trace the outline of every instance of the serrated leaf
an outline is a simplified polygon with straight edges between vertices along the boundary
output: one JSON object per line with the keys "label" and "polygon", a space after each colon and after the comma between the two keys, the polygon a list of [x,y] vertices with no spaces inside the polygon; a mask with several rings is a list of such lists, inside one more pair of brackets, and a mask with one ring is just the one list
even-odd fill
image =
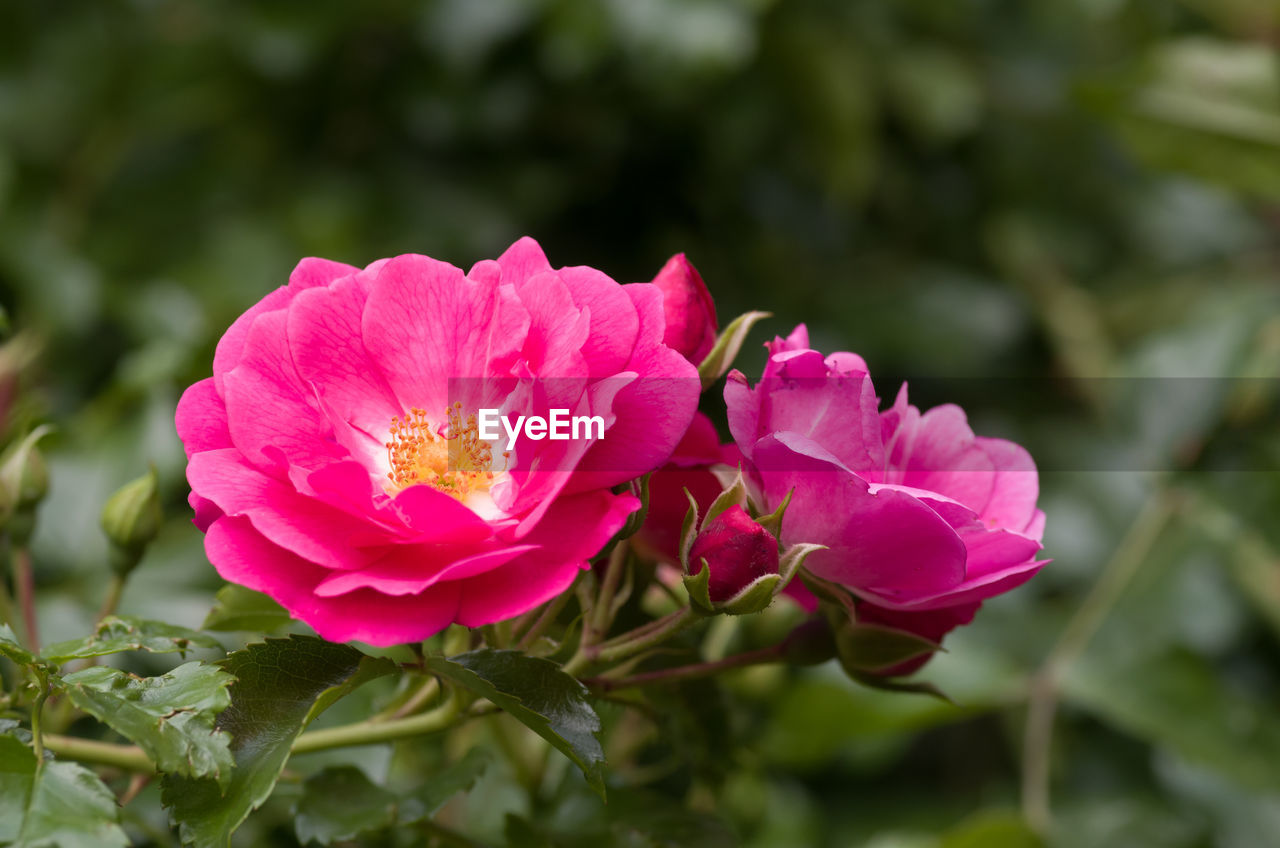
{"label": "serrated leaf", "polygon": [[86,638],[61,642],[47,647],[42,653],[42,658],[57,665],[73,659],[88,658],[129,651],[145,651],[155,653],[185,652],[195,647],[221,648],[215,639],[185,627],[131,617],[108,616],[99,623],[93,635]]}
{"label": "serrated leaf", "polygon": [[604,755],[596,734],[600,729],[600,720],[588,701],[586,688],[552,661],[509,650],[478,650],[450,658],[428,657],[427,667],[430,671],[491,701],[541,736],[563,753],[583,771],[589,785],[603,797],[605,792],[602,771]]}
{"label": "serrated leaf", "polygon": [[299,842],[305,844],[314,841],[326,846],[336,841],[352,840],[361,833],[387,828],[395,822],[398,797],[393,793],[375,784],[357,767],[344,765],[327,768],[308,778],[303,785],[303,794],[297,805],[295,827]]}
{"label": "serrated leaf", "polygon": [[7,844],[17,839],[21,829],[34,779],[37,762],[33,751],[14,735],[0,734],[0,844]]}
{"label": "serrated leaf", "polygon": [[697,366],[702,387],[704,391],[712,385],[728,371],[742,347],[751,328],[762,319],[772,317],[769,312],[751,311],[737,317],[725,328],[704,360]]}
{"label": "serrated leaf", "polygon": [[470,790],[491,764],[493,756],[484,748],[475,747],[468,750],[463,758],[428,778],[424,784],[413,793],[414,797],[406,800],[401,808],[400,823],[409,823],[433,815],[458,793]]}
{"label": "serrated leaf", "polygon": [[215,727],[232,735],[230,749],[235,762],[231,781],[224,794],[215,780],[166,775],[162,783],[162,800],[179,826],[183,843],[201,848],[227,848],[232,832],[270,795],[289,755],[291,745],[312,717],[361,682],[396,670],[396,665],[388,660],[370,657],[349,646],[331,643],[314,637],[294,636],[253,644],[217,663],[238,680],[230,689],[231,703],[219,716]]}
{"label": "serrated leaf", "polygon": [[123,848],[130,843],[118,823],[119,811],[115,797],[93,772],[73,762],[47,761],[38,769],[35,753],[13,735],[0,736],[0,843],[13,843],[24,848]]}
{"label": "serrated leaf", "polygon": [[65,676],[61,683],[74,704],[142,747],[160,771],[195,777],[212,777],[224,788],[230,782],[233,763],[229,748],[230,736],[214,729],[217,715],[231,703],[228,688],[235,680],[231,675],[214,665],[191,662],[158,677],[140,678],[112,668],[92,667]]}
{"label": "serrated leaf", "polygon": [[287,611],[272,599],[266,595],[235,584],[228,584],[217,592],[214,605],[202,625],[202,629],[216,631],[251,631],[263,633],[271,633],[289,624],[292,620]]}
{"label": "serrated leaf", "polygon": [[13,630],[6,624],[0,624],[0,656],[5,656],[20,665],[32,665],[35,661],[35,657],[22,646]]}

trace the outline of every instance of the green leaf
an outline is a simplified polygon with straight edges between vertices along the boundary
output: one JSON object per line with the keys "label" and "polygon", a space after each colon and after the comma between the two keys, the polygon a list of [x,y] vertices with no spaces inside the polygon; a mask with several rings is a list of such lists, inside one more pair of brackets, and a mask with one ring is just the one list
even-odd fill
{"label": "green leaf", "polygon": [[985,811],[972,816],[944,835],[938,848],[1043,848],[1043,841],[1031,831],[1019,815],[1006,811]]}
{"label": "green leaf", "polygon": [[523,723],[563,753],[582,770],[589,784],[603,797],[605,792],[602,771],[604,755],[596,734],[600,729],[600,720],[587,700],[587,690],[579,681],[564,672],[554,662],[509,650],[480,650],[459,655],[452,658],[432,657],[426,661],[430,671],[489,700]]}
{"label": "green leaf", "polygon": [[431,777],[403,804],[400,817],[401,824],[416,821],[434,814],[458,793],[470,790],[491,764],[492,756],[485,748],[473,747],[462,758]]}
{"label": "green leaf", "polygon": [[728,371],[743,345],[750,330],[758,321],[772,316],[769,312],[752,311],[739,316],[732,321],[719,336],[712,349],[698,367],[702,388],[706,390]]}
{"label": "green leaf", "polygon": [[307,779],[303,785],[303,794],[296,807],[295,827],[299,841],[305,844],[314,841],[327,845],[337,841],[353,840],[360,834],[397,825],[406,825],[429,818],[456,794],[471,788],[490,763],[491,755],[483,748],[471,748],[463,758],[429,777],[423,785],[407,796],[401,796],[375,784],[358,768],[345,765],[329,767]]}
{"label": "green leaf", "polygon": [[202,629],[216,631],[250,631],[270,633],[287,626],[292,620],[287,611],[272,599],[266,595],[235,584],[228,584],[217,592],[214,605],[203,624]]}
{"label": "green leaf", "polygon": [[93,772],[73,762],[47,761],[38,769],[35,753],[13,735],[2,735],[0,739],[0,841],[29,848],[123,848],[130,843],[118,823],[119,811],[115,797]]}
{"label": "green leaf", "polygon": [[344,765],[326,768],[304,781],[302,796],[297,805],[295,827],[299,842],[305,844],[313,840],[327,846],[336,841],[352,840],[360,834],[389,827],[395,822],[398,796],[371,782],[359,768]]}
{"label": "green leaf", "polygon": [[35,657],[22,646],[13,630],[6,624],[0,624],[0,656],[5,656],[20,665],[31,665],[36,661]]}
{"label": "green leaf", "polygon": [[64,641],[47,647],[41,654],[44,659],[56,664],[61,664],[73,659],[96,657],[128,651],[145,651],[155,653],[185,652],[195,647],[221,648],[220,644],[212,638],[190,629],[165,623],[129,617],[108,616],[99,623],[93,635],[84,639]]}
{"label": "green leaf", "polygon": [[235,761],[231,781],[224,793],[216,780],[166,775],[162,783],[162,799],[179,825],[183,842],[200,848],[227,847],[232,832],[270,795],[290,752],[290,746],[313,717],[359,684],[397,669],[389,660],[370,657],[349,646],[331,643],[314,637],[296,636],[253,644],[217,663],[238,680],[230,689],[231,705],[219,715],[215,727],[232,735],[230,749]]}
{"label": "green leaf", "polygon": [[233,763],[229,748],[230,736],[214,729],[216,716],[230,704],[229,687],[236,679],[217,666],[192,661],[158,677],[140,678],[111,668],[93,667],[67,675],[61,681],[75,706],[97,718],[144,749],[160,771],[196,777],[213,777],[224,789],[230,781]]}
{"label": "green leaf", "polygon": [[6,733],[0,736],[0,844],[7,844],[17,839],[21,829],[34,779],[37,762],[33,751],[17,737]]}

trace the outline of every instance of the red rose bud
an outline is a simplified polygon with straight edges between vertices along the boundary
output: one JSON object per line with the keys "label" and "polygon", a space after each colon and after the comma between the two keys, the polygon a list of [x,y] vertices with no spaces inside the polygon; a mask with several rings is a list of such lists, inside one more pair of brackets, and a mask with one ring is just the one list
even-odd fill
{"label": "red rose bud", "polygon": [[663,341],[669,347],[680,353],[693,364],[698,365],[711,350],[716,340],[718,330],[714,302],[700,275],[684,254],[680,253],[670,258],[651,282],[663,292],[666,327]]}
{"label": "red rose bud", "polygon": [[716,604],[727,602],[760,577],[779,573],[779,553],[777,539],[753,520],[741,506],[732,506],[717,516],[705,526],[693,542],[689,558],[692,573],[700,572],[702,559],[706,560],[709,570],[708,593],[710,600]]}

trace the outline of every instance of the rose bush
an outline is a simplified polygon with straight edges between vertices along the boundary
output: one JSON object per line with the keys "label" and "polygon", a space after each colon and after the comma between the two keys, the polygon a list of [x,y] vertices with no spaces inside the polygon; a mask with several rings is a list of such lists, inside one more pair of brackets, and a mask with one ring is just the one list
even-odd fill
{"label": "rose bush", "polygon": [[[175,424],[187,450],[191,500],[210,560],[225,579],[268,594],[327,639],[385,645],[420,640],[455,622],[474,627],[518,615],[563,591],[640,504],[634,496],[609,489],[663,464],[691,423],[700,389],[695,368],[665,343],[664,294],[653,284],[622,285],[588,267],[552,268],[537,243],[526,237],[494,261],[481,261],[468,272],[419,254],[381,260],[361,269],[316,258],[300,262],[286,286],[269,294],[232,324],[217,346],[212,376],[189,387],[178,406]],[[605,438],[561,441],[522,439],[509,451],[480,437],[475,412],[490,407],[525,415],[560,408],[605,419]]]}
{"label": "rose bush", "polygon": [[[1034,462],[1023,448],[1007,440],[974,436],[960,407],[945,404],[922,413],[908,402],[905,384],[891,407],[882,413],[866,363],[856,354],[841,352],[826,356],[810,348],[806,327],[800,325],[789,337],[768,343],[769,358],[761,379],[753,388],[739,371],[731,372],[725,391],[730,428],[764,508],[772,511],[791,493],[779,536],[785,544],[818,543],[828,547],[809,556],[804,565],[813,575],[844,587],[859,599],[858,620],[904,630],[936,642],[953,627],[969,622],[982,600],[1012,589],[1031,578],[1045,562],[1038,559],[1045,515],[1036,508],[1038,480]],[[810,606],[813,598],[795,580],[789,590]]]}

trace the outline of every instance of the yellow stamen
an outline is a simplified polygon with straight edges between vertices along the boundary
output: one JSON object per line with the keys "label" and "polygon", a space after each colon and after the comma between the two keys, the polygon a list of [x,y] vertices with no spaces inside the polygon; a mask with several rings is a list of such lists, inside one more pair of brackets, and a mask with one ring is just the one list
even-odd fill
{"label": "yellow stamen", "polygon": [[487,490],[494,480],[492,445],[479,437],[477,419],[474,413],[463,420],[461,403],[456,403],[447,409],[447,435],[433,429],[424,409],[414,407],[403,417],[393,418],[390,428],[390,439],[386,443],[389,465],[387,490],[392,494],[414,485],[427,484],[462,501],[476,490]]}

